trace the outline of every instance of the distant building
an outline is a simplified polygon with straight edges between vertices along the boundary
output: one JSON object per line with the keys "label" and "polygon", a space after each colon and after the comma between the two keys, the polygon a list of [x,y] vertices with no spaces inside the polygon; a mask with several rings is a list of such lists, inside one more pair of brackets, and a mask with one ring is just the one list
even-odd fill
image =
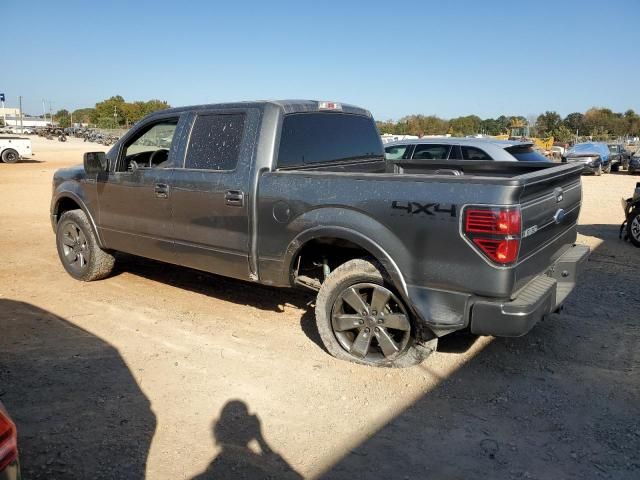
{"label": "distant building", "polygon": [[[23,116],[22,121],[22,127],[45,127],[50,124],[50,122],[40,117]],[[19,113],[15,115],[6,115],[6,125],[11,126],[20,127],[21,123]]]}
{"label": "distant building", "polygon": [[19,116],[20,112],[21,111],[17,108],[8,108],[4,107],[6,108],[0,108],[0,117],[4,119],[4,116]]}

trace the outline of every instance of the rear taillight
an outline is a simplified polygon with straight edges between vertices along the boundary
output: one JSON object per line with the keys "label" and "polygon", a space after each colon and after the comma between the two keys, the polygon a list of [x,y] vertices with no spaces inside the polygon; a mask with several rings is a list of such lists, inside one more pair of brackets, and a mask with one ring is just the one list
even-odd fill
{"label": "rear taillight", "polygon": [[2,472],[6,467],[17,459],[17,434],[15,425],[5,413],[0,406],[0,472]]}
{"label": "rear taillight", "polygon": [[463,233],[481,253],[494,262],[503,265],[509,265],[515,263],[518,257],[521,229],[521,216],[519,208],[481,207],[474,207],[465,208],[463,218]]}

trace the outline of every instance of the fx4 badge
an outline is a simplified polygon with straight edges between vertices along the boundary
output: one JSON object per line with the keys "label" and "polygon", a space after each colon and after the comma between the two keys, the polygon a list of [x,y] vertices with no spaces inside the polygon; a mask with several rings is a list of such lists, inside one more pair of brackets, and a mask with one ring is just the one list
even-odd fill
{"label": "fx4 badge", "polygon": [[448,206],[438,203],[430,203],[422,204],[418,202],[398,201],[392,201],[392,209],[397,210],[401,210],[408,214],[425,214],[433,217],[436,214],[449,214],[450,217],[456,217],[456,205],[452,204]]}

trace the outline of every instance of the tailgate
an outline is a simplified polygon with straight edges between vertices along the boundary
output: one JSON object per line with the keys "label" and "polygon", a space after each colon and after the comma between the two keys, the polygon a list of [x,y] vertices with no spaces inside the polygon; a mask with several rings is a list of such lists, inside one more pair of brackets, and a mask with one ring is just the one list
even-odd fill
{"label": "tailgate", "polygon": [[522,236],[517,273],[517,283],[525,281],[531,276],[547,269],[557,257],[561,255],[567,246],[574,243],[576,238],[576,226],[580,210],[582,196],[581,181],[582,165],[564,165],[522,176],[527,177],[520,198],[522,218]]}

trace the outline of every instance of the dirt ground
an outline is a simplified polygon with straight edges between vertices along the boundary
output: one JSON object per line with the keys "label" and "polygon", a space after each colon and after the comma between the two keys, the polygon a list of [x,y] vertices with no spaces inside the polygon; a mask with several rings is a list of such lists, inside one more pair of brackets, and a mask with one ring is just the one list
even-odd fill
{"label": "dirt ground", "polygon": [[26,479],[131,478],[167,479],[216,478],[517,478],[640,478],[640,260],[640,250],[616,238],[622,215],[619,198],[630,195],[638,178],[624,173],[585,178],[579,240],[595,249],[577,290],[569,299],[564,312],[540,324],[527,336],[516,339],[452,337],[441,340],[439,351],[418,367],[402,370],[373,369],[333,360],[320,345],[307,295],[257,286],[132,257],[120,257],[116,274],[103,281],[85,284],[70,279],[58,261],[48,214],[53,171],[80,162],[82,152],[97,147],[72,138],[67,144],[35,138],[33,161],[11,165],[0,164],[0,187],[3,206],[0,225],[0,398],[18,424],[23,473]]}

